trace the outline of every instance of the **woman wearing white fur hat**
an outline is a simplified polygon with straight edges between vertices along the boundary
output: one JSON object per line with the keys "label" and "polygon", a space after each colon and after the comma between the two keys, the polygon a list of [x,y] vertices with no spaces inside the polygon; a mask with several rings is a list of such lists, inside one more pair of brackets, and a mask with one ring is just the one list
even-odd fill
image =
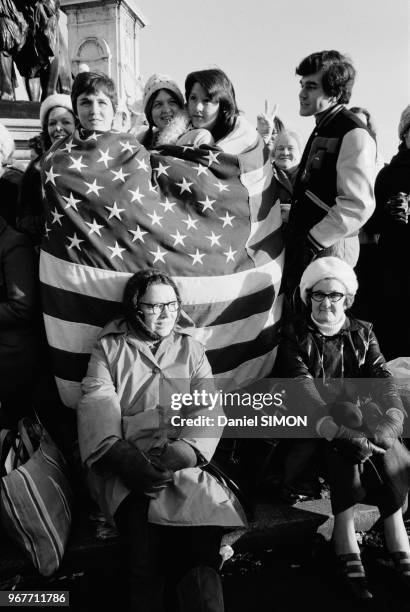
{"label": "woman wearing white fur hat", "polygon": [[300,281],[300,295],[306,307],[306,314],[297,319],[285,329],[278,353],[278,362],[281,376],[294,379],[288,384],[289,408],[301,406],[308,417],[310,436],[316,439],[323,447],[335,521],[332,538],[339,572],[345,586],[358,599],[370,599],[372,595],[368,588],[355,534],[354,519],[354,506],[357,502],[377,504],[383,519],[386,545],[392,557],[401,582],[410,589],[410,548],[402,516],[402,508],[405,503],[408,490],[408,452],[398,440],[402,433],[405,414],[401,400],[381,352],[371,324],[349,317],[345,311],[352,305],[358,286],[353,268],[335,256],[315,259],[306,269]]}
{"label": "woman wearing white fur hat", "polygon": [[186,111],[183,94],[174,80],[167,75],[155,73],[147,81],[144,89],[143,100],[143,108],[149,127],[141,132],[137,137],[147,149],[152,149],[158,146],[169,144],[200,146],[202,144],[213,144],[213,139],[209,131],[205,129],[193,129]]}

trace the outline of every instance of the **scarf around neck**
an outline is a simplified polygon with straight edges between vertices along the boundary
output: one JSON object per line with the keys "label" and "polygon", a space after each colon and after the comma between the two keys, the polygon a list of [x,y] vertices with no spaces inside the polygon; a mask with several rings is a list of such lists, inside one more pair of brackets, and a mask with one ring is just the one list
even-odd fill
{"label": "scarf around neck", "polygon": [[328,337],[336,335],[341,329],[346,321],[346,316],[344,312],[341,318],[337,321],[333,323],[319,323],[314,317],[312,312],[311,314],[311,318],[314,324],[317,328],[321,334]]}

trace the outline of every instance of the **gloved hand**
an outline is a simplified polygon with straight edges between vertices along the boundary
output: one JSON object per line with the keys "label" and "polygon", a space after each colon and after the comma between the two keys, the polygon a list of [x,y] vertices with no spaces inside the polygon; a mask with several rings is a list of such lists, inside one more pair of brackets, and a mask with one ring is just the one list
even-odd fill
{"label": "gloved hand", "polygon": [[403,192],[400,192],[388,199],[385,205],[385,209],[387,213],[390,217],[396,221],[403,223],[407,223],[408,221],[409,209],[408,198],[407,194]]}
{"label": "gloved hand", "polygon": [[403,413],[398,409],[391,409],[390,411],[381,417],[372,432],[372,439],[376,445],[386,450],[392,447],[396,439],[400,437],[403,432]]}
{"label": "gloved hand", "polygon": [[[159,456],[160,460],[165,467],[174,472],[189,467],[194,467],[197,463],[197,456],[192,446],[183,440],[176,440],[166,444],[166,445]],[[155,456],[150,453],[149,456]]]}
{"label": "gloved hand", "polygon": [[377,446],[368,439],[363,432],[351,429],[342,425],[340,426],[338,431],[332,442],[334,448],[338,450],[345,458],[350,460],[354,464],[363,462],[373,454],[384,454],[385,450]]}
{"label": "gloved hand", "polygon": [[131,443],[125,440],[118,440],[103,456],[96,464],[100,469],[109,470],[120,477],[126,486],[131,490],[143,493],[155,492],[160,490],[173,480],[172,472],[166,468],[158,457],[149,458],[140,450]]}

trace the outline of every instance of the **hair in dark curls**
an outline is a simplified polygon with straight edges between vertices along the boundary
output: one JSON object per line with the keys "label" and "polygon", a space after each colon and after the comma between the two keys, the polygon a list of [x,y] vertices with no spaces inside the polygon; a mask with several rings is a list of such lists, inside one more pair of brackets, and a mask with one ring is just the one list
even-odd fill
{"label": "hair in dark curls", "polygon": [[150,339],[157,339],[157,335],[150,331],[145,324],[143,318],[138,310],[138,304],[143,296],[151,285],[156,284],[163,284],[168,285],[174,289],[177,301],[181,306],[181,299],[179,291],[176,285],[170,276],[157,268],[150,268],[135,273],[128,281],[124,290],[122,302],[122,308],[124,317],[131,326],[138,331],[143,331]]}
{"label": "hair in dark curls", "polygon": [[349,103],[356,74],[356,72],[349,58],[334,50],[326,50],[311,54],[302,61],[296,69],[296,74],[303,77],[322,71],[322,87],[324,92],[327,96],[336,98],[339,103],[345,104]]}
{"label": "hair in dark curls", "polygon": [[102,91],[111,101],[114,111],[116,110],[117,102],[117,97],[115,85],[112,79],[102,72],[95,71],[93,72],[82,72],[77,74],[74,80],[71,93],[71,97],[72,105],[75,115],[78,115],[76,106],[78,97],[83,93],[90,94],[95,94],[99,91]]}
{"label": "hair in dark curls", "polygon": [[239,114],[239,110],[237,106],[234,88],[230,80],[222,70],[218,69],[208,69],[189,73],[186,78],[185,83],[185,94],[187,105],[191,91],[195,83],[199,83],[207,93],[212,101],[219,104],[219,111],[217,120],[212,130],[212,135],[215,141],[222,139],[233,130],[236,119]]}

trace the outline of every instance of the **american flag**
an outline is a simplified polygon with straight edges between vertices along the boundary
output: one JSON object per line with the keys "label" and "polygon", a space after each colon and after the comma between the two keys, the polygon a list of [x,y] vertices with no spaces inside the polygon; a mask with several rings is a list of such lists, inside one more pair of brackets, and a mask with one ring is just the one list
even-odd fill
{"label": "american flag", "polygon": [[278,322],[281,312],[280,286],[283,255],[280,208],[276,201],[268,154],[260,139],[238,156],[227,154],[215,147],[203,146],[199,148],[170,146],[149,152],[131,135],[109,132],[91,134],[85,139],[75,135],[58,142],[46,156],[42,171],[43,186],[47,212],[40,262],[40,275],[45,326],[61,398],[66,405],[75,407],[80,395],[80,383],[86,372],[89,356],[101,328],[113,317],[119,314],[121,297],[127,279],[138,270],[154,266],[165,269],[180,288],[187,325],[194,323],[193,335],[205,344],[215,377],[231,380],[230,388],[237,388],[270,374],[276,351]]}

